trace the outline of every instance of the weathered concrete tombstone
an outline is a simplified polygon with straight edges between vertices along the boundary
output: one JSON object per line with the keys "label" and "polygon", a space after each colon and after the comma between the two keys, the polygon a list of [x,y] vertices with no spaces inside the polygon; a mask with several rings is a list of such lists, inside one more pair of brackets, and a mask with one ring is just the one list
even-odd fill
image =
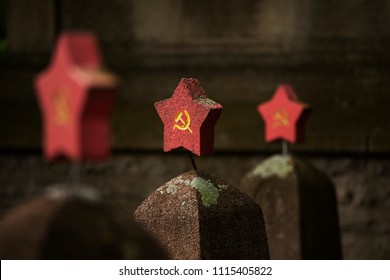
{"label": "weathered concrete tombstone", "polygon": [[[178,176],[169,181],[159,188],[143,201],[136,211],[135,216],[136,221],[167,250],[170,258],[175,259],[269,259],[268,245],[261,207],[246,195],[221,179],[213,177],[197,169],[191,153],[190,154],[194,169]],[[176,148],[183,147],[198,155],[209,154],[213,152],[214,126],[219,117],[222,110],[221,105],[207,98],[203,89],[198,81],[192,78],[187,78],[181,80],[172,97],[154,104],[164,124],[164,150],[169,151]]]}
{"label": "weathered concrete tombstone", "polygon": [[[342,259],[337,205],[337,201],[333,184],[329,178],[311,164],[297,157],[289,155],[287,151],[286,142],[284,142],[283,155],[275,155],[258,164],[241,179],[240,188],[258,203],[262,205],[269,239],[270,254],[273,259]],[[302,113],[304,119],[308,105],[300,104],[291,86],[287,85],[280,85],[277,90],[272,100],[259,105],[258,109],[265,122],[266,128],[265,139],[269,142],[280,139],[294,143],[303,139],[302,129],[303,131]]]}
{"label": "weathered concrete tombstone", "polygon": [[119,221],[116,217],[116,209],[106,201],[100,198],[99,194],[93,190],[84,188],[77,190],[71,190],[66,186],[51,186],[45,194],[32,198],[8,211],[0,222],[0,259],[153,259],[166,258],[166,255],[155,242],[133,223],[129,225]]}

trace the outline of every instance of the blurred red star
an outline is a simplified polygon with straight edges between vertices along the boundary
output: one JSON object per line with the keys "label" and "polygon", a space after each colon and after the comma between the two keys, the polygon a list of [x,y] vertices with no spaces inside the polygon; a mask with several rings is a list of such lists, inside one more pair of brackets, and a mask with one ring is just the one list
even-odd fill
{"label": "blurred red star", "polygon": [[164,151],[167,152],[180,147],[183,147],[195,154],[199,156],[210,154],[214,151],[214,127],[222,111],[223,107],[219,104],[207,98],[204,90],[197,79],[191,78],[183,78],[175,90],[171,98],[161,101],[155,103],[155,107],[164,125]]}
{"label": "blurred red star", "polygon": [[96,39],[91,33],[83,32],[65,33],[60,36],[49,68],[37,76],[35,84],[44,122],[43,126],[44,152],[46,159],[51,160],[62,155],[74,161],[84,159],[98,159],[108,157],[110,148],[110,131],[109,116],[112,110],[117,81],[115,77],[102,69],[100,54]]}
{"label": "blurred red star", "polygon": [[282,84],[277,89],[272,99],[266,102],[259,104],[257,108],[265,123],[265,138],[266,142],[271,142],[279,139],[283,139],[293,143],[299,142],[303,140],[304,117],[303,113],[307,111],[308,107],[307,105],[299,102],[293,88],[287,84]]}

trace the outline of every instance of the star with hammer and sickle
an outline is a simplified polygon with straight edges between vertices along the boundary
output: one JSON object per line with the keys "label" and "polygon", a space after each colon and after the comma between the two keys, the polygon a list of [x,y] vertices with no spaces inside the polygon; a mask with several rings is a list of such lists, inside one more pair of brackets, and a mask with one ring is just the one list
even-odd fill
{"label": "star with hammer and sickle", "polygon": [[171,98],[164,100],[155,103],[155,107],[164,125],[164,151],[167,152],[180,147],[183,147],[195,154],[199,156],[210,154],[214,151],[214,127],[222,111],[223,107],[219,104],[206,97],[205,92],[197,79],[191,78],[182,78]]}
{"label": "star with hammer and sickle", "polygon": [[303,140],[303,133],[304,123],[308,110],[308,105],[299,102],[293,88],[287,84],[282,84],[277,89],[271,100],[258,105],[257,110],[262,117],[265,123],[265,138],[266,142],[271,142],[280,139],[286,140],[292,143],[295,143]]}
{"label": "star with hammer and sickle", "polygon": [[86,32],[73,32],[71,33],[63,33],[58,40],[50,67],[38,75],[35,80],[35,85],[43,119],[43,134],[45,159],[50,160],[60,156],[64,156],[74,161],[78,161],[82,159],[100,159],[109,156],[111,138],[109,118],[112,111],[115,93],[117,89],[117,81],[114,76],[103,69],[97,41],[93,34]]}

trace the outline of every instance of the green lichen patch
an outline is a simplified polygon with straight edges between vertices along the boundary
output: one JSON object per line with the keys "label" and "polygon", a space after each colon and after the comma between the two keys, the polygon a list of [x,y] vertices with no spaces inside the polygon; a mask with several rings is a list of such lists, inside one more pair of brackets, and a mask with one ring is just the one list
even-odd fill
{"label": "green lichen patch", "polygon": [[289,156],[276,155],[266,160],[260,164],[255,167],[253,171],[248,175],[251,176],[259,176],[263,178],[268,178],[274,176],[282,178],[284,178],[290,174],[293,170],[293,165],[292,158]]}
{"label": "green lichen patch", "polygon": [[214,106],[218,105],[218,103],[208,98],[199,98],[195,100],[197,101],[197,102],[203,105],[210,106]]}
{"label": "green lichen patch", "polygon": [[159,194],[164,194],[164,186],[159,187],[156,191],[157,192],[161,193]]}
{"label": "green lichen patch", "polygon": [[187,179],[183,179],[183,177],[181,176],[179,176],[175,178],[168,182],[168,183],[176,185],[182,184],[183,185],[189,186],[190,182],[191,181]]}
{"label": "green lichen patch", "polygon": [[207,108],[215,108],[220,106],[220,104],[208,98],[204,95],[195,95],[194,101],[201,105],[202,105]]}
{"label": "green lichen patch", "polygon": [[178,190],[179,186],[183,185],[188,186],[190,186],[191,180],[189,179],[187,179],[181,175],[179,176],[174,178],[169,181],[162,186],[157,189],[156,192],[158,192],[162,195],[167,194],[176,195]]}
{"label": "green lichen patch", "polygon": [[166,192],[170,194],[175,195],[177,192],[178,187],[175,185],[169,185],[166,190]]}
{"label": "green lichen patch", "polygon": [[[229,185],[222,180],[214,179],[208,175],[200,171],[190,171],[190,172],[180,175],[172,179],[156,190],[156,192],[162,195],[178,195],[180,187],[188,187],[193,188],[200,194],[202,202],[205,207],[209,207],[216,204],[221,193],[229,189]],[[180,198],[184,199],[188,196],[182,192]],[[183,207],[186,203],[184,200],[182,204]]]}
{"label": "green lichen patch", "polygon": [[190,186],[196,189],[201,195],[201,199],[205,207],[209,207],[212,205],[217,204],[218,196],[219,198],[219,193],[218,188],[215,187],[211,182],[200,177],[196,177],[191,181]]}

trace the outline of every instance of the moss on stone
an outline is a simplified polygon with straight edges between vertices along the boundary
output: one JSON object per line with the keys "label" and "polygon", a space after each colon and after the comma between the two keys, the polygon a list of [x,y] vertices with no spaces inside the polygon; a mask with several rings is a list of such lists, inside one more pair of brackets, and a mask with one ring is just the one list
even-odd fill
{"label": "moss on stone", "polygon": [[156,191],[157,193],[158,191],[161,195],[164,194],[164,186],[159,187]]}
{"label": "moss on stone", "polygon": [[218,104],[218,103],[210,99],[206,98],[199,98],[195,100],[200,104],[208,106],[217,106]]}
{"label": "moss on stone", "polygon": [[219,193],[218,188],[217,188],[210,182],[200,177],[196,177],[191,181],[190,186],[196,189],[201,195],[201,199],[205,207],[209,207],[212,205],[217,204],[218,196],[219,198]]}
{"label": "moss on stone", "polygon": [[176,185],[183,184],[187,186],[190,184],[190,180],[186,179],[182,179],[184,178],[181,176],[179,176],[175,178],[168,182],[169,183]]}
{"label": "moss on stone", "polygon": [[265,178],[271,177],[274,176],[282,178],[284,178],[290,174],[293,170],[293,164],[291,156],[275,155],[256,166],[252,172],[251,171],[250,176],[259,176]]}
{"label": "moss on stone", "polygon": [[177,189],[178,187],[174,185],[169,185],[166,190],[167,193],[174,195],[177,193]]}

